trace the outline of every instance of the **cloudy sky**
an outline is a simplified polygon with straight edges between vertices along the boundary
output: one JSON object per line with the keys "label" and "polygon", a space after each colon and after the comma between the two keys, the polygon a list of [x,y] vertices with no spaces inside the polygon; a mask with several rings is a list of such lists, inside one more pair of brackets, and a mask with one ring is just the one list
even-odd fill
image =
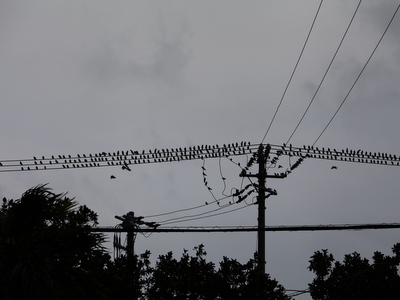
{"label": "cloudy sky", "polygon": [[[399,126],[400,96],[400,15],[396,16],[351,93],[346,96],[383,34],[399,3],[394,0],[376,1],[364,0],[319,90],[315,93],[360,1],[324,1],[296,71],[284,97],[284,93],[318,8],[320,1],[59,1],[10,1],[0,2],[0,126],[1,130],[0,161],[55,155],[74,155],[133,149],[138,150],[185,147],[241,142],[264,143],[278,144],[286,143],[312,99],[308,112],[289,142],[296,146],[313,145],[344,99],[344,104],[315,146],[400,154]],[[114,226],[119,222],[114,217],[132,210],[150,221],[160,222],[219,209],[216,203],[204,207],[156,217],[151,216],[199,206],[215,200],[203,183],[202,160],[136,165],[131,172],[115,167],[23,172],[0,172],[0,197],[18,198],[27,188],[46,182],[56,192],[67,192],[81,204],[86,204],[98,213],[101,226]],[[325,160],[308,159],[286,179],[269,179],[266,185],[277,190],[278,195],[267,199],[266,223],[270,226],[289,225],[383,223],[400,222],[398,194],[399,168],[367,164],[339,163]],[[385,230],[324,232],[273,232],[266,235],[266,271],[288,289],[305,289],[314,276],[307,269],[309,257],[318,249],[329,249],[340,261],[345,254],[357,251],[369,259],[376,250],[388,253],[395,242],[399,242],[397,229]],[[257,249],[256,233],[155,233],[148,237],[138,235],[135,246],[138,253],[150,249],[154,258],[171,250],[177,255],[204,242],[210,260],[218,262],[226,255],[245,263]],[[217,199],[248,183],[239,177],[240,169],[235,162],[246,163],[246,156],[229,159],[208,159],[204,162],[209,183]],[[257,224],[257,205],[229,205],[218,211],[227,213],[212,217],[172,224],[168,226],[252,226]],[[282,156],[279,163],[286,168],[290,165],[289,157]],[[272,120],[281,99],[281,104],[272,125]],[[296,299],[310,299],[308,294]]]}

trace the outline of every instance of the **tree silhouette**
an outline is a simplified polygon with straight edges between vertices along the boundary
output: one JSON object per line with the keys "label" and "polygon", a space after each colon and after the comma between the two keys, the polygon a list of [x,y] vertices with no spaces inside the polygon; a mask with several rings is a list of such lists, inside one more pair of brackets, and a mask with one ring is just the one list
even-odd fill
{"label": "tree silhouette", "polygon": [[0,212],[0,299],[97,299],[237,299],[289,299],[285,294],[282,286],[265,274],[261,274],[257,268],[257,260],[253,259],[243,265],[235,260],[224,257],[217,271],[214,264],[206,260],[206,252],[203,245],[195,247],[195,255],[191,257],[186,249],[179,260],[174,258],[172,252],[159,256],[154,267],[150,265],[150,252],[148,251],[139,256],[128,257],[122,256],[112,260],[103,247],[105,239],[103,235],[92,231],[92,227],[97,225],[97,214],[85,206],[78,206],[77,202],[63,194],[55,194],[45,185],[39,185],[28,190],[18,200],[8,200],[4,197]]}
{"label": "tree silhouette", "polygon": [[345,255],[343,262],[335,261],[334,257],[327,250],[317,251],[311,258],[308,269],[316,274],[316,276],[310,285],[310,293],[313,299],[320,300],[330,300],[383,299],[387,300],[396,299],[400,299],[400,277],[398,273],[398,266],[400,263],[400,244],[395,244],[392,249],[393,256],[385,255],[379,252],[375,252],[372,258],[372,264],[368,259],[362,258],[358,252]]}
{"label": "tree silhouette", "polygon": [[205,261],[206,253],[202,244],[194,248],[195,252],[195,256],[190,256],[188,251],[185,249],[179,261],[174,258],[172,252],[159,256],[158,260],[154,269],[148,294],[148,299],[259,299],[278,299],[286,300],[291,298],[286,296],[284,288],[275,280],[270,279],[269,275],[260,273],[257,267],[257,259],[250,259],[248,263],[242,264],[235,260],[225,257],[220,264],[220,268],[216,271],[214,263]]}
{"label": "tree silhouette", "polygon": [[107,292],[103,285],[105,265],[111,257],[103,249],[104,235],[97,233],[92,233],[90,227],[97,225],[97,214],[85,206],[76,207],[78,203],[62,194],[56,194],[44,185],[39,185],[28,190],[18,200],[8,200],[4,198],[0,213],[0,299],[107,299]]}
{"label": "tree silhouette", "polygon": [[269,274],[263,274],[259,272],[257,255],[255,255],[253,259],[250,259],[247,263],[243,264],[239,263],[237,260],[224,257],[222,262],[220,262],[220,268],[217,273],[220,277],[219,291],[220,295],[220,299],[267,299],[286,300],[291,298],[285,294],[285,290],[283,286],[279,284],[277,280],[271,279]]}
{"label": "tree silhouette", "polygon": [[77,202],[63,194],[57,194],[45,185],[39,185],[28,190],[17,200],[8,200],[4,197],[0,212],[0,299],[83,299],[167,299],[290,299],[285,293],[284,288],[266,274],[262,274],[257,267],[258,262],[256,257],[243,264],[233,259],[224,257],[217,270],[214,263],[206,260],[206,252],[203,245],[194,247],[195,255],[191,256],[188,250],[184,250],[180,260],[174,258],[172,252],[159,256],[153,268],[150,264],[150,252],[147,251],[139,256],[122,256],[112,260],[103,246],[105,239],[103,234],[93,232],[93,227],[97,225],[97,214],[84,205],[79,207]]}

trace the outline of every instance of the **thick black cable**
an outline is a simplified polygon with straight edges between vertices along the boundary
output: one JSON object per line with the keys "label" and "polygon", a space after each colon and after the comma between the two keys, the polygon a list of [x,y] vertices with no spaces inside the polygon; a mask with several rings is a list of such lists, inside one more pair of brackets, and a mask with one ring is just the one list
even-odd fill
{"label": "thick black cable", "polygon": [[361,4],[362,0],[360,0],[355,10],[349,23],[341,40],[329,64],[317,88],[313,96],[306,109],[298,123],[287,141],[286,144],[288,144],[302,122],[309,109],[321,87],[325,79],[327,74],[331,67],[336,57],[338,52],[341,47],[344,40],[355,17]]}
{"label": "thick black cable", "polygon": [[[153,228],[138,228],[128,229],[119,227],[101,226],[89,228],[91,232],[256,232],[260,230],[257,226],[226,226],[222,227],[220,226],[191,226],[184,229],[176,227],[168,228],[161,227]],[[400,223],[375,223],[373,224],[354,224],[332,225],[306,225],[294,226],[290,225],[274,226],[265,226],[263,231],[274,232],[279,232],[283,231],[287,232],[310,231],[332,231],[353,230],[357,231],[362,230],[367,230],[400,229]],[[249,206],[245,206],[235,210],[243,209]]]}
{"label": "thick black cable", "polygon": [[303,54],[304,51],[307,44],[315,23],[321,7],[323,2],[323,0],[321,0],[309,31],[301,51],[294,68],[288,82],[278,105],[271,121],[265,134],[261,142],[262,144],[268,134],[271,127],[275,119],[281,105],[288,89],[290,85],[294,75],[296,71]]}
{"label": "thick black cable", "polygon": [[377,49],[384,37],[389,28],[393,21],[400,7],[400,4],[395,11],[391,19],[383,33],[377,44],[373,50],[371,54],[361,70],[345,97],[336,111],[330,120],[322,131],[312,145],[314,146],[320,138],[324,133],[331,123],[347,99],[349,95],[358,81]]}

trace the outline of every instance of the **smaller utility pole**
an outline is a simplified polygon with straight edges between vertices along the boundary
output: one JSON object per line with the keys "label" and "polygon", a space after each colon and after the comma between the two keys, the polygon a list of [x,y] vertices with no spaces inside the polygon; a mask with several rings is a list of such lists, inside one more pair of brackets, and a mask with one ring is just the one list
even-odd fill
{"label": "smaller utility pole", "polygon": [[[127,269],[130,274],[134,275],[135,284],[137,287],[139,286],[138,281],[139,277],[135,275],[137,272],[136,267],[137,263],[136,258],[134,254],[134,246],[137,233],[138,229],[140,229],[140,225],[145,225],[154,229],[155,229],[160,225],[154,222],[147,222],[143,221],[144,216],[135,217],[133,211],[131,211],[126,214],[122,216],[115,216],[116,220],[117,219],[123,222],[119,225],[127,232],[127,242],[126,247],[121,245],[119,239],[116,242],[114,239],[114,247],[118,249],[122,249],[125,251],[127,259]],[[136,290],[136,292],[132,295],[133,299],[138,299],[138,295],[135,293],[140,293],[140,290]]]}
{"label": "smaller utility pole", "polygon": [[155,229],[160,225],[155,222],[149,222],[143,221],[144,216],[135,217],[133,211],[131,211],[126,214],[122,216],[115,216],[116,220],[117,219],[123,222],[119,225],[127,232],[127,240],[126,247],[121,245],[120,242],[117,243],[113,246],[123,250],[124,250],[128,259],[134,258],[134,246],[137,233],[137,229],[140,229],[140,225],[145,225]]}
{"label": "smaller utility pole", "polygon": [[131,211],[121,217],[119,216],[115,216],[115,218],[122,221],[122,225],[121,223],[122,228],[127,230],[127,244],[125,250],[128,259],[130,259],[134,257],[134,244],[136,236],[137,233],[133,230],[138,227],[137,221],[134,216],[134,213],[135,212]]}

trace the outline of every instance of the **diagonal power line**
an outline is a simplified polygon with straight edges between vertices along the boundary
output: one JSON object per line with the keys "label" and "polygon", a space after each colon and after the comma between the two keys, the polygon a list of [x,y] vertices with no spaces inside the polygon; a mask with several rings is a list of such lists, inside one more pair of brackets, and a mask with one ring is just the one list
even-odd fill
{"label": "diagonal power line", "polygon": [[296,71],[303,54],[304,51],[307,44],[315,23],[321,7],[323,2],[323,0],[321,0],[316,13],[309,31],[301,51],[294,68],[288,82],[278,105],[271,121],[265,134],[261,142],[262,144],[268,134],[271,127],[275,119],[281,105],[288,89],[290,85],[294,75]]}
{"label": "diagonal power line", "polygon": [[358,81],[377,49],[384,37],[387,31],[391,25],[400,7],[400,4],[395,11],[393,15],[383,33],[381,37],[377,43],[371,54],[361,70],[351,87],[345,97],[336,111],[332,117],[322,131],[314,142],[313,147],[324,133],[331,123],[347,99],[349,95]]}
{"label": "diagonal power line", "polygon": [[319,84],[313,96],[306,109],[298,123],[293,131],[290,136],[286,143],[289,143],[291,139],[297,130],[299,126],[302,122],[309,109],[321,87],[324,81],[327,74],[330,69],[345,38],[354,19],[357,13],[359,8],[362,1],[363,0],[360,0],[347,27],[343,36],[331,60]]}

